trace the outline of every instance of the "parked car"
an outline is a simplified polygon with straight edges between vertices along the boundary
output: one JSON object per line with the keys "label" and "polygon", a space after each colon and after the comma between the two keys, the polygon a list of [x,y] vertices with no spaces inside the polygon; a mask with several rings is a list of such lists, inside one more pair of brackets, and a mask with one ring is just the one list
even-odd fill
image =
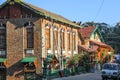
{"label": "parked car", "polygon": [[105,63],[104,65],[103,63],[101,78],[102,76],[102,80],[112,79],[116,80],[120,80],[120,64],[116,63]]}

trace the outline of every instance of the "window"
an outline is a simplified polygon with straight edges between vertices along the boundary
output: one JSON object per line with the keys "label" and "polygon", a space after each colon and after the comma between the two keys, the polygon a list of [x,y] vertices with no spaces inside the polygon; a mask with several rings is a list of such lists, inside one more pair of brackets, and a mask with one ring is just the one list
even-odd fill
{"label": "window", "polygon": [[46,45],[47,49],[51,48],[51,47],[50,40],[51,42],[50,37],[50,28],[46,27]]}
{"label": "window", "polygon": [[72,49],[76,50],[76,36],[74,32],[73,35],[73,44],[74,48]]}
{"label": "window", "polygon": [[68,50],[70,50],[70,32],[68,30],[67,34],[68,32],[67,37],[68,41],[67,39],[68,44],[67,42],[68,46]]}
{"label": "window", "polygon": [[65,33],[66,32],[62,31],[62,49],[65,49]]}
{"label": "window", "polygon": [[54,50],[57,50],[58,42],[58,32],[56,28],[54,30],[54,37],[53,35],[54,39]]}
{"label": "window", "polygon": [[27,32],[27,48],[34,48],[34,30],[33,25],[29,23],[27,26],[27,30],[26,28]]}
{"label": "window", "polygon": [[61,49],[63,49],[64,51],[65,47],[65,35],[64,30],[63,28],[60,32],[60,45]]}
{"label": "window", "polygon": [[5,50],[6,48],[6,29],[5,25],[2,25],[1,23],[0,28],[0,49]]}

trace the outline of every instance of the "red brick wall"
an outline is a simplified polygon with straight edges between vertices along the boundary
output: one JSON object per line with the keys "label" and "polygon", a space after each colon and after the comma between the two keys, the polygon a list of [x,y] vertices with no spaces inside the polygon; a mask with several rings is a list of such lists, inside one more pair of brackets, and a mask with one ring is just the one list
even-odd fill
{"label": "red brick wall", "polygon": [[[22,19],[24,20],[16,19],[10,19],[10,21],[8,21],[6,26],[7,32],[7,79],[10,80],[24,80],[24,75],[23,66],[24,66],[21,61],[25,56],[29,56],[31,55],[26,55],[25,53],[25,49],[27,49],[26,46],[26,40],[25,35],[26,37],[25,30],[26,28],[24,26],[18,27],[17,23],[23,21],[24,21],[23,24],[24,24],[30,20],[30,19]],[[38,67],[36,69],[36,73],[38,74],[42,73],[42,69],[41,56],[42,52],[41,49],[42,45],[40,39],[41,41],[41,19],[38,19],[34,18],[36,19],[31,18],[31,23],[32,21],[34,24],[34,54],[30,56],[35,56],[37,57],[39,62],[38,63]],[[24,30],[24,34],[23,32]]]}
{"label": "red brick wall", "polygon": [[15,5],[10,5],[9,12],[10,10],[9,14],[9,18],[20,18],[21,16],[21,10],[19,5],[17,4],[13,4]]}
{"label": "red brick wall", "polygon": [[16,25],[11,22],[14,22],[14,20],[10,20],[12,21],[8,21],[6,25],[8,26],[6,26],[7,32],[7,80],[24,80],[23,77],[24,79],[23,74],[23,66],[21,62],[21,60],[23,57],[23,32],[22,28],[16,28]]}
{"label": "red brick wall", "polygon": [[9,9],[8,11],[9,7],[7,6],[6,6],[1,9],[0,10],[0,19],[4,19],[4,18],[9,16]]}

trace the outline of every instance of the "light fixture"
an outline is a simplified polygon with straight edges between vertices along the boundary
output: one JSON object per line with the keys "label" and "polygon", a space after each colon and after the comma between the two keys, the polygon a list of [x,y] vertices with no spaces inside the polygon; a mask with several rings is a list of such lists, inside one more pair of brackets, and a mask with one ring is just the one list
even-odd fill
{"label": "light fixture", "polygon": [[73,32],[73,35],[75,35],[75,32]]}
{"label": "light fixture", "polygon": [[34,27],[33,26],[33,25],[29,20],[27,27],[28,28]]}
{"label": "light fixture", "polygon": [[71,31],[69,30],[67,31],[68,35]]}
{"label": "light fixture", "polygon": [[57,31],[58,30],[57,26],[54,26],[54,30]]}
{"label": "light fixture", "polygon": [[51,25],[48,23],[44,26],[47,28],[50,28]]}
{"label": "light fixture", "polygon": [[61,32],[64,32],[66,30],[62,29]]}

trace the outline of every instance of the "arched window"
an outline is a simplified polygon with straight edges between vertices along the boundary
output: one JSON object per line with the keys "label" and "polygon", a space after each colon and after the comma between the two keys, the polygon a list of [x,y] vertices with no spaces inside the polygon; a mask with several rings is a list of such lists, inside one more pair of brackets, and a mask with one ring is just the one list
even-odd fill
{"label": "arched window", "polygon": [[33,26],[34,26],[32,22],[28,22],[26,26],[27,38],[27,48],[34,48],[34,30]]}
{"label": "arched window", "polygon": [[54,31],[53,35],[54,41],[54,50],[57,50],[58,44],[58,27],[56,26],[54,26]]}
{"label": "arched window", "polygon": [[63,50],[65,49],[65,30],[63,29],[61,29],[60,34],[60,39],[61,43],[60,43]]}
{"label": "arched window", "polygon": [[76,50],[76,35],[74,31],[73,34],[73,44],[74,48],[72,49]]}
{"label": "arched window", "polygon": [[0,49],[5,50],[6,48],[6,25],[1,23],[0,26]]}
{"label": "arched window", "polygon": [[70,30],[68,30],[67,33],[67,42],[68,50],[70,50]]}
{"label": "arched window", "polygon": [[51,40],[50,35],[51,37],[50,33],[50,29],[51,25],[47,23],[45,26],[46,28],[45,27],[46,37],[46,45],[47,49],[51,48]]}

